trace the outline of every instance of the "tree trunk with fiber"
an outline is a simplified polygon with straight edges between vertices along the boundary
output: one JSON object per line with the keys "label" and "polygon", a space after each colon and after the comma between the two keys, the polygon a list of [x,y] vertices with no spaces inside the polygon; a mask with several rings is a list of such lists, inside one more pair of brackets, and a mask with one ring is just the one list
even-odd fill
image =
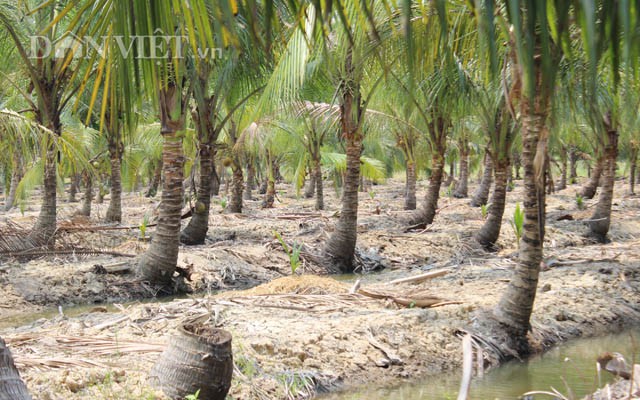
{"label": "tree trunk with fiber", "polygon": [[607,142],[604,150],[603,183],[598,202],[590,223],[590,235],[602,243],[606,242],[611,220],[611,208],[613,197],[618,149],[618,135],[617,130],[612,127],[607,118],[605,125],[607,132]]}
{"label": "tree trunk with fiber", "polygon": [[11,353],[4,340],[0,337],[0,400],[31,400],[31,397],[28,392],[26,385],[22,380],[16,367]]}
{"label": "tree trunk with fiber", "polygon": [[405,192],[404,201],[404,210],[415,210],[417,206],[416,189],[416,184],[417,180],[416,173],[416,166],[414,161],[408,160],[406,163],[406,172]]}
{"label": "tree trunk with fiber", "polygon": [[105,217],[105,222],[115,222],[120,223],[122,220],[122,189],[121,168],[121,164],[123,149],[123,145],[119,139],[119,131],[116,137],[109,136],[109,147],[108,145],[110,161],[110,194],[109,205]]}
{"label": "tree trunk with fiber", "polygon": [[512,154],[513,164],[513,168],[515,172],[515,176],[514,179],[516,180],[520,180],[522,179],[520,174],[521,164],[521,155],[519,151],[513,151]]}
{"label": "tree trunk with fiber", "polygon": [[509,159],[504,160],[497,160],[494,164],[495,183],[487,218],[479,231],[475,237],[478,242],[487,249],[494,249],[495,244],[499,238],[505,206],[509,165]]}
{"label": "tree trunk with fiber", "polygon": [[562,153],[560,157],[561,159],[561,170],[560,181],[557,186],[556,189],[558,191],[566,189],[567,185],[568,166],[568,162],[567,151],[566,147],[562,147]]}
{"label": "tree trunk with fiber", "polygon": [[434,132],[438,132],[440,140],[432,144],[432,152],[431,175],[429,181],[429,186],[426,193],[422,207],[410,218],[409,223],[412,225],[426,226],[433,223],[436,213],[444,171],[445,164],[446,140],[445,131],[448,127],[447,120],[446,122],[443,117],[438,117],[432,128]]}
{"label": "tree trunk with fiber", "polygon": [[75,173],[71,176],[70,183],[69,192],[67,202],[70,203],[74,203],[78,201],[77,198],[77,193],[79,188],[80,180],[80,174]]}
{"label": "tree trunk with fiber", "polygon": [[267,182],[267,189],[265,195],[265,196],[262,207],[265,208],[272,208],[274,207],[275,197],[276,192],[275,189],[275,180],[273,179],[268,179]]}
{"label": "tree trunk with fiber", "polygon": [[23,176],[23,168],[22,159],[20,155],[16,153],[14,157],[14,164],[11,176],[10,186],[5,202],[5,211],[9,211],[14,205],[16,200],[17,188]]}
{"label": "tree trunk with fiber", "polygon": [[543,260],[543,252],[545,212],[545,158],[547,154],[546,144],[548,132],[545,127],[548,108],[549,97],[543,94],[542,68],[539,62],[535,62],[535,82],[534,94],[531,98],[523,93],[520,97],[520,106],[522,141],[522,159],[524,174],[524,214],[523,235],[520,242],[519,259],[506,290],[505,290],[495,311],[496,316],[513,338],[517,353],[526,354],[529,350],[526,334],[531,329],[530,320],[536,294],[540,267]]}
{"label": "tree trunk with fiber", "polygon": [[587,183],[583,188],[581,192],[581,196],[585,199],[592,199],[595,195],[597,191],[604,166],[605,160],[605,156],[599,155],[597,159],[595,167],[592,169],[589,181]]}
{"label": "tree trunk with fiber", "polygon": [[82,206],[79,213],[81,215],[89,217],[91,213],[91,207],[93,195],[93,181],[92,177],[88,171],[85,171],[83,174],[84,194]]}
{"label": "tree trunk with fiber", "polygon": [[489,152],[490,151],[485,151],[483,167],[484,169],[480,185],[478,186],[470,203],[471,207],[479,207],[483,205],[487,204],[488,199],[490,190],[492,184],[493,176],[493,161]]}
{"label": "tree trunk with fiber", "polygon": [[233,373],[232,338],[230,333],[221,329],[214,328],[199,321],[187,320],[179,326],[177,334],[172,337],[167,347],[160,356],[150,373],[152,385],[161,388],[164,393],[173,399],[183,399],[198,392],[198,398],[205,400],[224,400],[230,388]]}
{"label": "tree trunk with fiber", "polygon": [[241,165],[238,159],[234,156],[231,163],[232,175],[231,192],[230,199],[228,205],[228,211],[231,213],[241,213],[243,205],[243,189],[244,191],[243,173]]}
{"label": "tree trunk with fiber", "polygon": [[340,114],[342,136],[346,143],[346,170],[344,174],[344,181],[342,197],[342,205],[339,219],[335,230],[324,245],[323,263],[330,271],[348,273],[353,272],[355,268],[354,261],[357,237],[358,188],[360,181],[360,160],[363,147],[362,142],[363,138],[360,123],[363,113],[361,101],[360,86],[354,79],[354,68],[352,64],[352,54],[350,49],[347,55],[345,70],[347,75],[340,85],[340,95],[341,99]]}
{"label": "tree trunk with fiber", "polygon": [[145,195],[147,197],[155,197],[156,195],[162,179],[163,163],[162,157],[158,162],[154,170],[154,174],[152,178],[148,189]]}
{"label": "tree trunk with fiber", "polygon": [[214,196],[218,196],[220,191],[221,181],[220,175],[217,170],[216,166],[215,157],[214,157],[212,161],[212,166],[211,187],[211,195]]}
{"label": "tree trunk with fiber", "polygon": [[576,146],[571,145],[569,149],[569,184],[575,184],[577,181],[577,170],[578,152]]}
{"label": "tree trunk with fiber", "polygon": [[182,130],[184,129],[184,102],[181,91],[178,87],[171,83],[165,88],[160,91],[160,104],[161,133],[163,141],[162,156],[163,173],[164,179],[157,225],[148,249],[140,259],[138,267],[141,278],[152,284],[166,288],[170,286],[177,264],[183,195],[183,171],[184,163]]}
{"label": "tree trunk with fiber", "polygon": [[324,208],[323,182],[323,178],[321,164],[320,156],[319,155],[314,159],[313,172],[314,176],[315,174],[316,191],[316,195],[315,210],[323,210]]}
{"label": "tree trunk with fiber", "polygon": [[212,182],[215,169],[214,161],[216,153],[215,144],[217,140],[219,131],[215,125],[214,108],[215,96],[204,98],[203,94],[208,86],[206,75],[196,81],[197,85],[198,97],[202,101],[196,100],[196,108],[192,112],[192,118],[198,136],[200,173],[196,196],[196,204],[189,222],[180,234],[180,242],[189,245],[204,244],[209,226],[209,217],[211,202]]}
{"label": "tree trunk with fiber", "polygon": [[469,148],[467,140],[465,139],[460,141],[459,177],[453,196],[457,198],[466,198],[468,195],[468,162]]}
{"label": "tree trunk with fiber", "polygon": [[275,183],[277,175],[277,167],[278,169],[277,163],[274,161],[268,163],[270,169],[267,175],[267,188],[262,205],[263,208],[274,208],[275,196],[276,196]]}
{"label": "tree trunk with fiber", "polygon": [[305,185],[304,197],[308,199],[313,198],[315,194],[316,186],[316,179],[315,172],[310,166],[309,171],[309,177],[306,186]]}
{"label": "tree trunk with fiber", "polygon": [[554,193],[555,189],[554,181],[552,171],[552,166],[551,161],[549,156],[548,155],[544,157],[546,161],[545,168],[546,173],[545,171],[546,176],[545,178],[547,189],[547,194],[549,194]]}
{"label": "tree trunk with fiber", "polygon": [[451,160],[449,164],[449,173],[447,174],[443,173],[443,178],[446,174],[446,179],[443,183],[444,187],[449,188],[451,185],[455,180],[455,161]]}
{"label": "tree trunk with fiber", "polygon": [[43,197],[39,217],[30,236],[39,241],[45,242],[51,245],[53,244],[53,238],[56,228],[57,188],[57,152],[53,147],[53,143],[49,143],[44,160],[44,174]]}
{"label": "tree trunk with fiber", "polygon": [[97,177],[96,181],[96,185],[95,185],[97,189],[96,192],[96,201],[95,199],[96,204],[103,204],[104,200],[104,196],[106,192],[104,188],[103,183],[105,180],[105,176],[101,174]]}
{"label": "tree trunk with fiber", "polygon": [[247,175],[246,182],[243,195],[244,200],[252,200],[252,192],[255,187],[255,178],[256,180],[255,172],[255,168],[252,160],[248,160],[246,169]]}
{"label": "tree trunk with fiber", "polygon": [[186,227],[180,232],[180,242],[189,245],[196,245],[204,243],[208,231],[209,223],[209,216],[211,200],[211,188],[213,165],[213,155],[212,146],[205,142],[201,142],[199,152],[200,176],[197,188],[196,203],[190,220]]}
{"label": "tree trunk with fiber", "polygon": [[632,146],[631,150],[630,159],[629,183],[629,194],[635,194],[634,190],[635,186],[637,167],[638,148],[633,146]]}

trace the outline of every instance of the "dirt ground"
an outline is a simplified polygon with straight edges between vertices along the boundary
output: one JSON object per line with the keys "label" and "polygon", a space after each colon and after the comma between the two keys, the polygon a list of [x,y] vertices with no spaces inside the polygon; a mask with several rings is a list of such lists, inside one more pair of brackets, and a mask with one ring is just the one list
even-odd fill
{"label": "dirt ground", "polygon": [[[348,276],[315,276],[320,271],[306,263],[292,277],[288,259],[272,233],[276,229],[288,243],[303,243],[311,250],[318,249],[337,221],[338,202],[332,189],[325,189],[327,210],[315,213],[312,199],[298,199],[288,185],[279,185],[276,209],[260,209],[260,200],[247,201],[244,215],[225,215],[219,203],[213,203],[207,244],[181,248],[179,266],[192,266],[191,296],[154,301],[136,300],[156,293],[132,275],[101,274],[96,265],[135,264],[135,258],[100,254],[47,257],[26,262],[16,259],[0,261],[0,281],[4,294],[0,299],[0,335],[9,343],[28,386],[35,399],[142,399],[163,398],[150,384],[147,373],[183,318],[208,313],[212,323],[233,333],[235,372],[230,395],[235,399],[305,398],[317,391],[336,390],[359,385],[383,385],[445,372],[457,373],[462,361],[460,340],[455,334],[459,328],[472,328],[476,311],[494,306],[505,288],[517,258],[516,240],[509,222],[521,193],[521,181],[509,195],[498,252],[486,254],[475,245],[472,235],[483,223],[480,209],[468,206],[468,199],[441,198],[435,223],[423,232],[404,232],[402,182],[391,179],[386,184],[373,186],[369,193],[361,193],[358,246],[364,251],[381,255],[389,266],[381,272]],[[612,332],[640,323],[640,197],[625,195],[626,185],[618,181],[609,244],[595,244],[584,236],[597,199],[585,201],[586,210],[577,210],[575,197],[579,184],[547,197],[546,269],[542,272],[533,318],[533,339],[543,347],[569,338]],[[143,253],[146,243],[138,240],[139,229],[126,230],[71,233],[64,240],[133,255]],[[394,293],[401,297],[435,296],[447,303],[435,308],[401,307],[392,301],[348,293],[358,278],[362,288]],[[130,194],[125,197],[124,225],[138,226],[145,213],[152,216],[159,200]],[[27,226],[38,215],[36,199],[23,215],[18,210],[0,216]],[[447,275],[418,283],[390,283],[394,280],[440,269],[447,269]],[[94,205],[94,219],[74,224],[97,224],[106,211],[106,204]],[[61,220],[70,221],[78,204],[62,204]],[[425,191],[425,181],[419,188],[420,197]],[[569,214],[573,219],[557,220]]]}

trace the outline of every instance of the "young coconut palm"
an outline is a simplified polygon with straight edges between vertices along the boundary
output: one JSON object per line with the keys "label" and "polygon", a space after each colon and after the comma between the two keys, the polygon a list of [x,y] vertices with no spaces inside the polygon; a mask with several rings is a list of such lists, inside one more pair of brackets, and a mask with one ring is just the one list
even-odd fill
{"label": "young coconut palm", "polygon": [[[26,91],[14,81],[9,81],[23,98],[37,123],[45,127],[59,137],[62,133],[61,114],[78,89],[77,79],[85,64],[82,57],[73,59],[78,50],[73,44],[73,34],[82,36],[85,32],[66,26],[69,20],[64,13],[59,12],[61,4],[58,0],[42,3],[38,1],[24,1],[18,2],[4,0],[0,2],[0,26],[14,44],[21,62],[25,66],[24,71],[30,83]],[[51,243],[56,227],[57,186],[56,167],[58,157],[52,136],[47,138],[46,155],[43,159],[44,179],[44,187],[42,203],[39,216],[30,236],[36,241]],[[30,42],[33,48],[28,48]],[[29,38],[36,38],[35,42]]]}
{"label": "young coconut palm", "polygon": [[[139,37],[157,37],[158,33],[171,36],[172,40],[161,40],[150,49],[151,43],[144,42],[143,51],[153,51],[156,57],[137,57],[129,52],[123,52],[114,39],[110,41],[101,60],[93,92],[97,93],[102,87],[105,96],[109,96],[110,80],[115,78],[118,83],[115,87],[116,93],[125,100],[125,117],[133,114],[135,103],[144,97],[152,99],[157,106],[160,116],[160,131],[163,141],[162,163],[164,180],[157,227],[148,250],[140,259],[138,268],[141,278],[159,286],[167,287],[171,284],[177,261],[179,243],[180,221],[183,198],[183,175],[184,159],[182,145],[189,94],[187,68],[187,62],[198,63],[199,49],[213,49],[236,44],[222,41],[235,39],[236,25],[231,5],[225,1],[215,5],[199,2],[176,1],[171,3],[140,0],[129,2],[113,2],[106,0],[86,1],[80,9],[84,12],[84,18],[79,19],[81,26],[96,25],[103,28],[98,34],[107,35],[107,40],[117,36],[125,49],[134,47],[133,42]],[[210,19],[213,14],[220,18],[219,24],[211,24]],[[106,109],[105,101],[100,114],[103,122]],[[74,5],[69,5],[64,12],[70,12]],[[217,33],[214,39],[212,25]],[[216,7],[212,11],[207,6]],[[89,108],[94,108],[91,101]]]}
{"label": "young coconut palm", "polygon": [[[423,27],[418,25],[414,29],[421,35],[421,40],[427,42],[424,46],[432,46],[424,50],[417,50],[417,55],[408,54],[415,64],[421,65],[422,70],[408,71],[417,82],[413,87],[407,87],[407,96],[418,111],[418,115],[422,118],[421,125],[425,126],[431,153],[431,174],[427,191],[421,208],[407,221],[416,228],[423,228],[432,223],[435,217],[444,173],[448,137],[453,126],[453,119],[463,112],[467,94],[471,87],[468,73],[465,69],[470,59],[474,36],[471,31],[473,22],[467,17],[467,10],[455,4],[450,14],[438,11],[439,23],[435,29],[433,22]],[[439,38],[435,47],[431,43],[438,34]]]}
{"label": "young coconut palm", "polygon": [[[514,50],[511,62],[519,75],[522,83],[521,96],[514,96],[515,103],[519,110],[522,136],[524,179],[524,214],[523,234],[519,254],[519,262],[506,290],[494,312],[495,317],[499,320],[513,349],[520,353],[528,353],[529,347],[526,336],[531,327],[530,320],[536,293],[543,252],[544,229],[545,169],[546,145],[549,133],[546,127],[546,120],[549,113],[549,99],[554,94],[556,73],[564,51],[569,49],[571,37],[568,28],[574,25],[581,29],[588,60],[591,87],[595,87],[598,60],[605,49],[611,50],[613,65],[619,65],[621,55],[637,54],[638,49],[630,47],[635,39],[628,16],[638,11],[635,5],[604,0],[596,3],[570,3],[562,1],[542,2],[504,2],[496,14],[493,2],[484,3],[484,7],[475,11],[484,33],[493,45],[489,55],[495,60],[496,54],[495,25],[506,27]],[[604,24],[611,24],[626,33],[622,35],[618,29],[601,29]]]}
{"label": "young coconut palm", "polygon": [[511,83],[495,81],[486,87],[478,89],[477,98],[481,129],[487,133],[489,141],[487,148],[488,157],[492,160],[495,182],[494,188],[487,217],[482,227],[475,235],[476,240],[486,248],[491,249],[495,244],[500,234],[505,205],[511,148],[514,141],[515,129],[512,119],[513,111],[505,98],[504,88],[509,85],[511,89],[509,94],[514,94],[519,85],[519,77],[516,75],[512,77]]}

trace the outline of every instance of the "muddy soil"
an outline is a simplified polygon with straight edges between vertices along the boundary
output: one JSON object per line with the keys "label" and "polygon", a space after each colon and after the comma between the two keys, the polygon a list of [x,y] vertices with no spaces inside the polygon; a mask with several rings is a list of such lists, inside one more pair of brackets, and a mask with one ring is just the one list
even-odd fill
{"label": "muddy soil", "polygon": [[[232,332],[236,370],[230,395],[235,399],[303,398],[318,390],[336,390],[359,385],[382,385],[444,372],[456,374],[461,362],[461,342],[455,335],[457,328],[471,328],[477,311],[494,306],[504,290],[517,259],[517,246],[509,220],[521,195],[521,181],[509,195],[498,252],[488,254],[477,247],[471,236],[483,223],[480,209],[468,206],[468,199],[442,198],[435,223],[422,232],[405,232],[402,222],[403,183],[391,180],[373,187],[374,195],[361,193],[358,246],[364,251],[381,255],[389,266],[382,272],[344,277],[317,276],[321,271],[307,262],[292,277],[288,259],[272,233],[277,229],[288,243],[304,243],[310,251],[318,250],[337,220],[338,202],[333,191],[327,189],[326,211],[314,212],[314,199],[298,199],[288,185],[279,185],[276,209],[260,209],[260,200],[248,201],[243,215],[226,215],[215,201],[206,245],[181,248],[180,266],[192,266],[192,281],[184,283],[194,294],[163,301],[130,301],[158,294],[131,274],[100,274],[96,265],[128,264],[135,268],[135,258],[94,255],[48,257],[26,262],[16,259],[1,261],[0,280],[5,295],[0,298],[0,335],[9,343],[32,394],[38,399],[133,399],[162,398],[148,379],[148,372],[183,317],[208,313],[212,324]],[[533,338],[542,348],[560,340],[615,331],[640,323],[640,252],[640,198],[626,196],[622,188],[616,192],[610,244],[596,244],[584,236],[596,200],[586,202],[584,211],[576,208],[575,197],[579,184],[548,197],[548,218],[545,251],[548,266],[542,273],[533,318]],[[132,255],[142,253],[148,244],[139,240],[139,229],[87,233],[79,231],[64,239]],[[432,296],[454,303],[432,308],[401,307],[392,301],[348,294],[356,279],[362,278],[362,288],[396,293],[405,297]],[[158,200],[127,194],[123,225],[139,226],[144,214],[153,216]],[[64,204],[60,219],[77,224],[98,224],[107,204],[94,206],[95,216],[91,221],[73,220],[74,204]],[[392,280],[444,268],[449,274],[419,283],[389,284]],[[37,215],[37,198],[23,216],[18,212],[2,215],[27,226]],[[106,307],[104,303],[130,302]],[[91,302],[81,309],[72,306]]]}

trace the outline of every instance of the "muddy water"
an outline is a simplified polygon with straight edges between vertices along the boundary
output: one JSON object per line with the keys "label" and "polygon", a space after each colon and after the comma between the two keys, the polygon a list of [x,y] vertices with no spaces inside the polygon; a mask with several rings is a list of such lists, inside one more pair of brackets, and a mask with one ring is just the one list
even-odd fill
{"label": "muddy water", "polygon": [[[470,391],[470,400],[510,400],[520,399],[525,392],[537,390],[549,390],[552,386],[567,396],[570,389],[573,394],[567,398],[580,398],[594,391],[598,386],[598,379],[596,371],[596,359],[599,354],[606,351],[622,353],[630,364],[634,356],[636,363],[640,362],[640,327],[623,333],[596,338],[580,339],[559,346],[543,354],[524,362],[510,362],[488,373],[482,378],[474,378]],[[377,400],[433,400],[456,399],[459,386],[459,377],[447,375],[427,378],[424,381],[390,388],[368,389],[318,397],[324,400],[354,400],[358,399]],[[602,372],[600,386],[611,381],[610,373]],[[535,395],[530,399],[549,399],[549,396]]]}

